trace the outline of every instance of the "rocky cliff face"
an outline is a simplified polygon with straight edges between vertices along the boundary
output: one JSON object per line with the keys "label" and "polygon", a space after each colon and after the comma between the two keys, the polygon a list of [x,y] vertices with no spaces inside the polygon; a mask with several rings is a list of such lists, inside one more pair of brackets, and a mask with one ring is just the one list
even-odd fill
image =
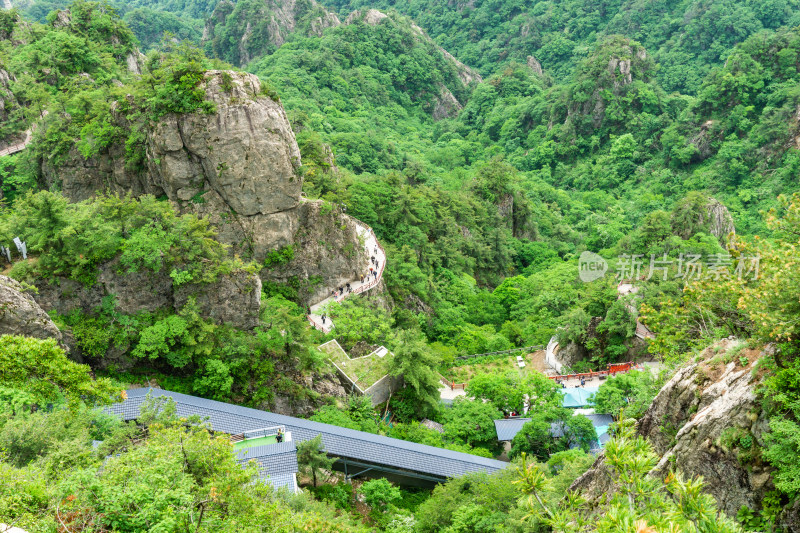
{"label": "rocky cliff face", "polygon": [[175,288],[168,272],[143,271],[131,273],[121,271],[118,258],[101,265],[98,269],[97,282],[90,286],[62,277],[37,282],[38,293],[33,297],[41,307],[65,315],[77,310],[89,314],[102,304],[103,297],[113,296],[116,310],[123,314],[132,315],[143,312],[152,312],[166,308],[178,311],[185,305],[190,297],[195,297],[201,316],[220,324],[229,324],[240,329],[252,329],[257,325],[260,305],[261,282],[258,276],[242,271],[236,271],[219,277],[216,282],[205,284],[187,284]]}
{"label": "rocky cliff face", "polygon": [[321,35],[325,28],[337,26],[341,24],[336,14],[329,12],[313,0],[306,1],[288,0],[266,0],[259,2],[243,2],[235,3],[225,0],[218,4],[211,16],[207,19],[203,35],[203,41],[210,43],[217,56],[224,58],[239,66],[273,51],[285,43],[291,33],[298,32],[304,35]]}
{"label": "rocky cliff face", "polygon": [[305,387],[294,394],[276,396],[270,404],[262,407],[272,412],[293,416],[307,417],[313,414],[320,407],[328,402],[333,398],[347,398],[347,392],[335,374],[314,375],[310,376],[290,371],[281,371],[282,375],[286,375],[294,382]]}
{"label": "rocky cliff face", "polygon": [[735,227],[733,219],[729,211],[726,206],[714,198],[710,198],[706,208],[706,217],[711,234],[717,237],[723,243],[728,241],[731,235],[735,235]]}
{"label": "rocky cliff face", "polygon": [[359,277],[370,261],[356,230],[356,220],[344,214],[339,207],[323,201],[304,201],[296,211],[297,218],[296,223],[297,230],[289,243],[295,252],[293,259],[282,265],[269,265],[261,271],[262,279],[292,285],[297,288],[301,299],[311,304],[318,302],[327,297],[332,287],[338,287]]}
{"label": "rocky cliff face", "polygon": [[[19,108],[19,104],[15,96],[10,90],[11,77],[7,71],[0,69],[0,124],[8,124],[12,113]],[[20,131],[0,138],[0,150],[12,145],[16,144],[24,139],[24,132]]]}
{"label": "rocky cliff face", "polygon": [[432,113],[433,120],[440,120],[446,118],[452,118],[458,115],[462,108],[461,105],[448,88],[441,84],[440,88],[440,92],[435,101]]}
{"label": "rocky cliff face", "polygon": [[355,231],[355,222],[333,209],[323,209],[321,203],[301,202],[300,152],[284,110],[279,103],[262,94],[260,81],[255,75],[235,72],[210,71],[205,74],[205,97],[216,105],[216,112],[165,116],[148,133],[146,147],[148,164],[145,172],[135,173],[125,168],[124,148],[118,145],[98,156],[86,160],[75,149],[65,163],[56,168],[45,165],[42,170],[48,185],[59,188],[73,201],[79,201],[106,190],[123,194],[165,196],[182,212],[190,212],[208,218],[217,230],[220,241],[229,245],[231,253],[262,263],[271,251],[292,246],[295,258],[281,270],[267,269],[262,271],[262,280],[301,283],[301,295],[311,300],[327,293],[330,288],[351,279],[367,261]]}
{"label": "rocky cliff face", "polygon": [[724,341],[714,348],[719,351],[721,361],[717,361],[712,349],[705,354],[705,360],[681,369],[662,389],[640,422],[639,432],[653,443],[655,449],[662,457],[652,473],[663,476],[675,465],[688,474],[703,476],[707,484],[706,490],[716,497],[721,509],[733,517],[742,506],[757,509],[765,493],[772,488],[768,467],[757,462],[751,464],[742,450],[732,447],[731,440],[737,435],[750,437],[754,445],[763,445],[762,434],[768,427],[755,392],[759,379],[753,376],[750,364],[761,356],[758,351],[742,350],[727,364],[724,354],[736,349],[737,341]]}
{"label": "rocky cliff face", "polygon": [[[661,458],[650,474],[663,477],[672,469],[677,469],[689,476],[703,476],[706,484],[705,490],[715,497],[721,510],[733,518],[742,506],[755,510],[760,508],[763,497],[773,488],[769,466],[763,463],[755,451],[756,447],[764,444],[763,434],[769,428],[755,391],[761,379],[752,366],[763,352],[743,348],[737,340],[726,340],[705,351],[698,361],[679,370],[661,390],[639,423],[638,432],[650,441]],[[573,484],[571,490],[580,490],[593,502],[610,490],[608,476],[603,474],[605,467],[602,455],[590,470]]]}
{"label": "rocky cliff face", "polygon": [[[444,49],[437,46],[438,49],[443,56],[454,65],[457,71],[459,78],[464,85],[468,85],[481,83],[483,80],[479,73],[458,60],[451,54]],[[430,39],[431,38],[426,35],[426,38]]]}
{"label": "rocky cliff face", "polygon": [[[167,309],[178,312],[192,297],[201,316],[218,324],[227,324],[242,330],[254,329],[258,323],[261,299],[261,282],[258,276],[244,271],[235,271],[219,277],[216,282],[205,284],[187,284],[175,288],[168,273],[147,271],[128,273],[121,270],[118,258],[99,266],[96,284],[88,286],[76,281],[61,277],[48,280],[39,280],[36,285],[38,291],[31,300],[44,317],[50,319],[41,308],[64,315],[79,311],[89,315],[102,305],[105,297],[113,296],[116,311],[128,315]],[[136,363],[126,355],[127,348],[112,346],[99,363],[99,368],[114,364],[120,371],[131,367]],[[63,342],[70,348],[71,356],[77,360],[82,360],[81,349],[70,335],[66,335]],[[5,300],[0,281],[0,303]]]}
{"label": "rocky cliff face", "polygon": [[300,153],[294,135],[281,105],[260,93],[261,85],[257,77],[251,74],[210,71],[206,74],[206,99],[215,103],[217,111],[213,114],[193,113],[179,116],[169,115],[158,123],[148,138],[148,176],[157,189],[185,210],[209,217],[218,229],[222,240],[232,245],[234,253],[251,254],[259,260],[271,249],[288,241],[292,231],[291,211],[299,205],[302,181],[299,175]]}
{"label": "rocky cliff face", "polygon": [[16,280],[0,275],[0,334],[18,335],[42,339],[52,338],[61,343],[63,339],[62,334],[50,318],[29,293],[25,292],[23,286]]}
{"label": "rocky cliff face", "polygon": [[[217,106],[214,114],[196,113],[165,116],[148,131],[146,152],[148,163],[146,172],[135,172],[125,168],[124,147],[113,145],[109,151],[87,160],[76,150],[71,151],[65,162],[57,167],[44,163],[42,173],[48,185],[59,187],[68,198],[77,202],[105,190],[121,193],[148,194],[167,197],[183,211],[193,211],[199,214],[228,212],[236,216],[249,217],[274,214],[297,206],[302,185],[297,173],[300,163],[300,154],[292,131],[281,105],[261,93],[261,84],[257,77],[249,74],[208,70],[203,87],[207,99]],[[125,120],[121,117],[116,117],[117,123]]]}

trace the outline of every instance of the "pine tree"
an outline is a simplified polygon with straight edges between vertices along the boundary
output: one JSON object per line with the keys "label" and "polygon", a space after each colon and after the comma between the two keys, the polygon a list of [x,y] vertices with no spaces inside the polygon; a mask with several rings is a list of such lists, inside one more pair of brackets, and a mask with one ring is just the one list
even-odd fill
{"label": "pine tree", "polygon": [[322,470],[330,470],[335,460],[335,459],[328,457],[323,445],[321,435],[318,435],[312,439],[304,442],[297,443],[297,459],[302,472],[312,475],[313,486],[317,487],[317,474]]}

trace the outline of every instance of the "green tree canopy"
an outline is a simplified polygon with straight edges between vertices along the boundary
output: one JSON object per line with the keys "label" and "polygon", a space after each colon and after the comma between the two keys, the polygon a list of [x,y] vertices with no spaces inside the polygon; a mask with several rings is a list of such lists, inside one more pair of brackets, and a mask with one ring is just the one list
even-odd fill
{"label": "green tree canopy", "polygon": [[328,456],[324,448],[321,435],[318,435],[312,439],[298,443],[297,446],[297,454],[298,464],[303,472],[311,476],[313,482],[313,486],[317,487],[317,478],[321,471],[330,470],[335,460],[335,459]]}
{"label": "green tree canopy", "polygon": [[55,403],[65,399],[72,405],[81,402],[107,404],[121,398],[122,391],[107,378],[94,379],[91,374],[91,369],[86,365],[79,365],[68,359],[62,348],[52,339],[37,339],[26,337],[7,335],[1,335],[0,340],[0,390],[5,407],[16,410],[25,405],[36,405],[43,406],[48,403]]}
{"label": "green tree canopy", "polygon": [[436,356],[420,337],[418,332],[407,330],[398,335],[394,357],[391,364],[390,373],[395,376],[402,376],[405,388],[408,393],[407,400],[413,402],[413,409],[418,416],[435,411],[439,403],[440,396],[439,392],[440,380],[436,370],[439,362]]}
{"label": "green tree canopy", "polygon": [[562,408],[550,408],[529,413],[531,420],[525,423],[520,432],[512,439],[510,457],[519,457],[524,453],[535,457],[542,462],[546,462],[552,454],[576,447],[588,452],[597,439],[596,432],[592,423],[588,418],[582,415],[575,415],[569,410]]}
{"label": "green tree canopy", "polygon": [[502,413],[494,407],[493,403],[485,403],[479,400],[471,400],[464,398],[457,398],[449,409],[443,410],[444,428],[445,436],[458,442],[462,442],[472,447],[481,447],[495,452],[498,447],[496,432],[493,421],[502,417]]}
{"label": "green tree canopy", "polygon": [[599,388],[597,393],[592,398],[597,412],[611,414],[616,417],[624,408],[626,417],[637,418],[642,416],[657,392],[659,382],[648,370],[642,371],[634,371],[609,377]]}

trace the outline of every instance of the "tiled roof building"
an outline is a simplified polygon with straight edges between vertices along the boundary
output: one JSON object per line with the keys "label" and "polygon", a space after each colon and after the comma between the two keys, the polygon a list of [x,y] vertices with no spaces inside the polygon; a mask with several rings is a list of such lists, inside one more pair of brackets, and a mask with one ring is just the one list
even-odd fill
{"label": "tiled roof building", "polygon": [[[322,434],[323,444],[328,454],[338,459],[334,467],[352,476],[367,472],[389,478],[401,483],[422,485],[441,482],[449,478],[479,471],[491,473],[504,469],[509,463],[468,454],[312,421],[158,389],[141,388],[127,391],[127,397],[123,402],[110,406],[109,410],[128,421],[139,417],[139,409],[149,392],[154,397],[162,396],[172,398],[176,404],[176,414],[183,417],[197,415],[208,419],[212,430],[232,434],[237,434],[270,426],[284,426],[294,442],[303,442]],[[274,475],[269,469],[271,457],[264,460],[266,475]]]}
{"label": "tiled roof building", "polygon": [[260,477],[267,481],[277,489],[285,488],[292,492],[297,492],[296,474],[298,470],[298,466],[295,441],[290,441],[267,445],[245,448],[237,451],[237,458],[241,462],[254,460],[258,463]]}

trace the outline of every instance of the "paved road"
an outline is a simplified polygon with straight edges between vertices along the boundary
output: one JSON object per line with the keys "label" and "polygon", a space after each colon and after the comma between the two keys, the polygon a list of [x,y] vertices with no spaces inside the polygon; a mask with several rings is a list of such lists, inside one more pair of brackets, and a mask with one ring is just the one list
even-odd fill
{"label": "paved road", "polygon": [[[363,237],[368,257],[375,256],[378,262],[377,277],[369,276],[363,282],[359,279],[350,280],[351,292],[346,291],[342,294],[333,295],[310,307],[311,312],[308,317],[313,326],[325,333],[330,332],[334,327],[332,319],[328,316],[323,324],[322,317],[329,305],[335,301],[340,302],[352,295],[359,294],[372,288],[380,283],[386,260],[385,252],[379,244],[373,231],[367,226],[357,223],[358,234]],[[364,267],[364,273],[368,275],[370,267],[375,268],[369,261]]]}

